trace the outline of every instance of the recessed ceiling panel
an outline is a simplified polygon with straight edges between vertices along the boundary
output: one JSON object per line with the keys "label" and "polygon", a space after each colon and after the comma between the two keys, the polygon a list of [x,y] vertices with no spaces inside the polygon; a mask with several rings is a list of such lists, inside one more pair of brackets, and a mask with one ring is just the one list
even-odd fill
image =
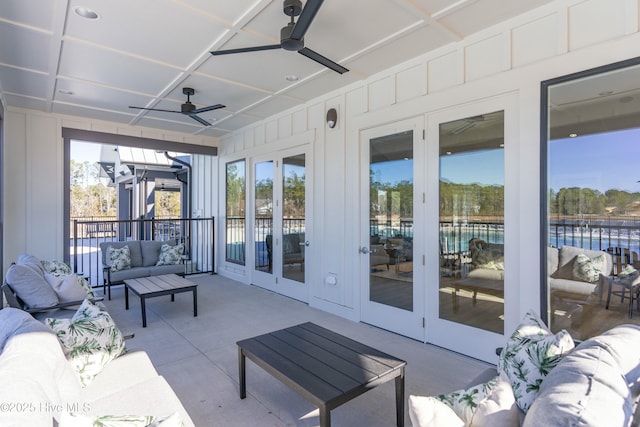
{"label": "recessed ceiling panel", "polygon": [[245,112],[250,115],[261,117],[269,117],[273,115],[277,114],[283,111],[301,104],[301,102],[298,102],[292,98],[280,96],[275,96],[259,104],[255,107],[249,109]]}
{"label": "recessed ceiling panel", "polygon": [[341,75],[329,70],[316,77],[297,86],[286,92],[287,95],[307,101],[328,93],[341,87],[357,81],[360,77],[354,73],[348,73]]}
{"label": "recessed ceiling panel", "polygon": [[121,112],[87,108],[83,106],[77,105],[54,102],[52,110],[53,113],[90,118],[91,119],[109,121],[126,124],[134,117],[132,116]]}
{"label": "recessed ceiling panel", "polygon": [[4,92],[45,99],[47,96],[47,89],[48,77],[43,74],[11,68],[0,65],[0,80],[2,89]]}
{"label": "recessed ceiling panel", "polygon": [[134,91],[150,94],[158,93],[180,74],[178,70],[134,57],[123,55],[115,52],[84,44],[73,42],[65,42],[62,51],[62,58],[60,62],[60,75],[108,85]]}
{"label": "recessed ceiling panel", "polygon": [[[126,108],[130,105],[139,106],[144,106],[153,98],[143,95],[114,89],[77,80],[65,79],[58,79],[56,86],[56,91],[53,98],[57,101],[82,105],[86,105],[91,107],[115,110],[120,110]],[[136,113],[132,109],[130,113]]]}
{"label": "recessed ceiling panel", "polygon": [[4,19],[51,31],[52,29],[52,21],[56,4],[61,4],[61,2],[57,2],[46,0],[22,0],[18,1],[0,1],[0,16]]}
{"label": "recessed ceiling panel", "polygon": [[205,13],[212,17],[212,19],[220,19],[221,21],[225,21],[230,25],[232,24],[242,17],[246,12],[251,10],[258,3],[254,0],[235,0],[231,1],[227,0],[176,0],[173,2],[182,7],[190,8],[198,13]]}
{"label": "recessed ceiling panel", "polygon": [[6,92],[5,97],[8,105],[19,108],[32,109],[32,110],[43,111],[45,110],[47,104],[45,99],[24,97],[24,96],[13,95]]}
{"label": "recessed ceiling panel", "polygon": [[97,20],[88,20],[76,15],[73,11],[78,5],[86,5],[86,1],[75,0],[70,3],[66,35],[100,45],[135,54],[145,58],[149,58],[186,68],[197,56],[202,54],[226,30],[222,24],[169,1],[145,0],[113,0],[95,3],[95,11],[101,16]]}
{"label": "recessed ceiling panel", "polygon": [[0,63],[16,66],[39,71],[48,72],[49,60],[49,50],[51,43],[51,36],[46,33],[31,30],[13,25],[0,21],[0,42],[3,46],[0,50]]}

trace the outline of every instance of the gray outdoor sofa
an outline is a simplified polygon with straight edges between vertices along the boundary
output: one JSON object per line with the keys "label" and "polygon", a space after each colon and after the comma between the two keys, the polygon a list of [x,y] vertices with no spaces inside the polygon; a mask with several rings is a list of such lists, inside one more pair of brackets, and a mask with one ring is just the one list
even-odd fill
{"label": "gray outdoor sofa", "polygon": [[[130,241],[116,241],[102,242],[99,244],[102,255],[101,256],[103,268],[103,291],[107,289],[108,297],[111,300],[111,286],[124,283],[124,280],[129,279],[167,274],[173,274],[184,275],[185,269],[182,259],[174,259],[173,263],[169,264],[157,265],[161,256],[161,249],[163,245],[167,245],[175,249],[176,245],[174,241],[138,240]],[[116,249],[120,249],[128,245],[130,256],[130,267],[121,269],[112,268],[109,261],[109,248]]]}

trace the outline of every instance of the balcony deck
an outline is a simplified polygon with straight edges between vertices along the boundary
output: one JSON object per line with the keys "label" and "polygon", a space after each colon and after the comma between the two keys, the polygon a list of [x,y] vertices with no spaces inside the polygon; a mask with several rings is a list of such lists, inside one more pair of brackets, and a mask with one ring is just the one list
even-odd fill
{"label": "balcony deck", "polygon": [[[141,327],[139,301],[133,298],[129,311],[125,310],[123,287],[114,287],[112,300],[104,302],[123,333],[135,333],[135,338],[127,342],[128,348],[146,350],[159,372],[168,380],[197,426],[315,426],[319,424],[318,409],[251,362],[247,362],[247,399],[239,399],[238,382],[237,341],[242,339],[304,322],[311,321],[386,352],[407,361],[405,394],[431,395],[455,390],[464,386],[491,365],[429,344],[424,344],[366,324],[354,322],[310,307],[297,301],[216,275],[203,274],[187,277],[198,284],[198,317],[192,317],[192,298],[186,294],[176,295],[175,302],[171,302],[169,297],[149,300],[147,304],[148,327]],[[395,391],[393,381],[378,387],[332,411],[332,425],[337,427],[358,425],[379,426],[395,425]],[[406,411],[406,425],[411,425]]]}

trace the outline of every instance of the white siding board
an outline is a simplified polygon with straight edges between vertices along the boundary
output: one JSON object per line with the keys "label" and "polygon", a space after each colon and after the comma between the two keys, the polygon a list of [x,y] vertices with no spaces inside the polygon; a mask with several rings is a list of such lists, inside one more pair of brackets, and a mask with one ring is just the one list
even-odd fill
{"label": "white siding board", "polygon": [[395,103],[395,80],[394,76],[388,76],[388,77],[375,81],[369,84],[369,110],[375,110],[390,106]]}
{"label": "white siding board", "polygon": [[504,69],[505,57],[509,52],[504,49],[504,36],[499,34],[467,46],[465,50],[465,81],[471,81],[500,72]]}
{"label": "white siding board", "polygon": [[462,83],[462,76],[463,72],[461,54],[457,50],[433,59],[428,64],[428,92],[437,92],[457,85]]}
{"label": "white siding board", "polygon": [[396,98],[398,103],[417,97],[427,95],[427,80],[426,63],[422,63],[397,73],[396,80],[396,91],[397,95]]}
{"label": "white siding board", "polygon": [[512,34],[512,63],[513,67],[518,67],[544,59],[558,54],[558,42],[561,37],[559,32],[560,26],[558,14],[552,14],[513,29]]}
{"label": "white siding board", "polygon": [[570,50],[573,50],[596,44],[596,43],[622,36],[626,31],[626,23],[625,14],[628,10],[624,6],[625,0],[617,0],[614,7],[610,0],[591,0],[580,3],[569,8],[569,42]]}

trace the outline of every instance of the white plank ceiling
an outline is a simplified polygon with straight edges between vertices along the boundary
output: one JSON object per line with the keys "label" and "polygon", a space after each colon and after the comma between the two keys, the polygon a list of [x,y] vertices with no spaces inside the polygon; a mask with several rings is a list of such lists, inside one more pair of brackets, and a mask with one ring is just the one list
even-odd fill
{"label": "white plank ceiling", "polygon": [[[0,4],[0,98],[5,105],[196,134],[220,136],[354,82],[424,53],[464,38],[483,29],[542,5],[551,0],[325,0],[305,36],[305,46],[348,68],[349,72],[341,75],[295,52],[281,49],[219,56],[211,56],[210,51],[280,43],[280,29],[289,22],[281,0],[2,0]],[[224,108],[198,114],[211,125],[205,127],[187,115],[131,109],[129,105],[179,111],[186,97],[181,90],[185,87],[193,88],[196,94],[190,98],[197,108],[223,103]],[[80,6],[97,12],[98,19],[86,19],[75,13]],[[285,76],[298,76],[299,81],[289,82]]]}

